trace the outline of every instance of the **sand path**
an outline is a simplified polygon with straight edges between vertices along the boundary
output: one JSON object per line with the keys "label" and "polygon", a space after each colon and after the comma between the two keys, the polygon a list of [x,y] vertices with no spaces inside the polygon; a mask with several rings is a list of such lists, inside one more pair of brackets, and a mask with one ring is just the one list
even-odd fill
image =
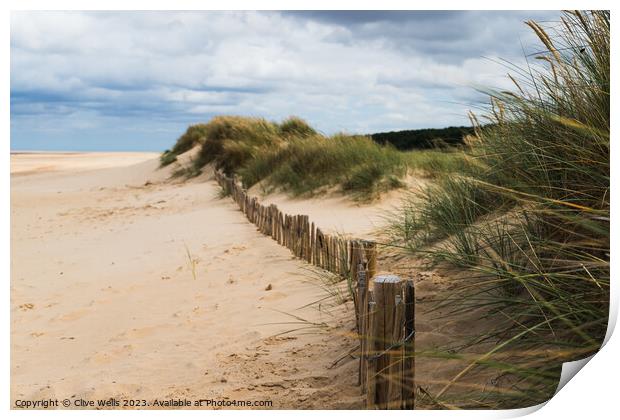
{"label": "sand path", "polygon": [[[350,316],[343,316],[344,306],[302,307],[325,296],[321,286],[308,280],[307,265],[291,257],[290,252],[256,231],[229,199],[218,199],[218,188],[212,180],[181,183],[161,182],[168,174],[155,171],[157,161],[144,154],[145,162],[127,166],[127,158],[88,171],[78,155],[55,158],[52,172],[41,154],[39,163],[31,156],[16,155],[12,157],[11,202],[11,399],[68,398],[120,398],[145,399],[190,398],[272,400],[274,408],[340,408],[361,406],[354,361],[329,368],[352,345]],[[301,327],[305,328],[282,336],[277,334]],[[314,324],[298,321],[297,316]]]}

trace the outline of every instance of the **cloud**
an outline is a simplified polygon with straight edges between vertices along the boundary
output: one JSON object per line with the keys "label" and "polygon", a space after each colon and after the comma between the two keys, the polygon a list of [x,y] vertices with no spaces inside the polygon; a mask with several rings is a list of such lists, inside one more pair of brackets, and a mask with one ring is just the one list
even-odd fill
{"label": "cloud", "polygon": [[170,145],[187,124],[222,114],[258,115],[278,120],[292,114],[306,118],[321,131],[328,133],[337,131],[364,132],[467,123],[466,111],[482,99],[475,86],[507,87],[506,69],[488,58],[503,57],[518,65],[523,63],[523,49],[532,49],[536,41],[522,22],[528,18],[557,20],[558,12],[376,12],[348,11],[344,12],[13,12],[11,16],[11,119],[13,148],[28,148],[30,143],[40,144],[51,131],[75,140],[70,146],[79,148],[79,130],[98,130],[102,133],[123,133],[126,143],[100,146],[109,147],[162,149]]}

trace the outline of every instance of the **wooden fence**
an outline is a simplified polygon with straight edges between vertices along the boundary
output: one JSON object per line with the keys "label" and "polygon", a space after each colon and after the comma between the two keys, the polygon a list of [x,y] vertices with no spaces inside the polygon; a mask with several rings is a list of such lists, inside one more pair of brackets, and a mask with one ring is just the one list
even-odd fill
{"label": "wooden fence", "polygon": [[230,195],[250,222],[256,225],[259,231],[286,247],[297,257],[309,263],[350,280],[352,287],[359,341],[359,384],[366,397],[368,408],[389,409],[415,409],[415,367],[413,354],[415,350],[415,296],[413,280],[404,281],[393,275],[376,275],[377,263],[377,244],[371,241],[356,239],[346,239],[338,236],[326,234],[305,215],[288,215],[279,210],[275,204],[262,205],[256,197],[251,197],[236,179],[216,170],[215,178],[224,191]]}

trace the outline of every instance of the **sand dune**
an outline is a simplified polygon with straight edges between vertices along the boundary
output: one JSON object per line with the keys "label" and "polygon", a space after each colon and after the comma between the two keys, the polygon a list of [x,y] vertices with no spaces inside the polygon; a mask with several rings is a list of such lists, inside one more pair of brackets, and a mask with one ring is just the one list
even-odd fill
{"label": "sand dune", "polygon": [[[274,408],[328,408],[361,406],[354,362],[328,368],[352,345],[350,313],[343,315],[344,307],[300,308],[325,296],[325,290],[309,280],[306,263],[293,259],[287,250],[255,231],[229,199],[219,199],[216,183],[202,179],[187,183],[161,182],[168,177],[149,153],[139,156],[74,154],[48,157],[54,164],[44,165],[48,155],[12,155],[11,222],[11,399],[68,398],[198,398],[272,400]],[[302,327],[306,328],[283,336],[281,332]],[[297,316],[315,324],[299,323]]]}

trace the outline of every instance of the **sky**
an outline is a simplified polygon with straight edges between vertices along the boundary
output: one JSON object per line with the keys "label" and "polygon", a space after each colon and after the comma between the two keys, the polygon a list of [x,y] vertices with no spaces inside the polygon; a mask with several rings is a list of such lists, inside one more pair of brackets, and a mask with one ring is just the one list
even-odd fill
{"label": "sky", "polygon": [[11,63],[10,82],[11,150],[160,151],[170,147],[187,126],[223,114],[257,116],[278,121],[292,115],[300,116],[325,135],[337,132],[363,133],[468,124],[468,110],[480,112],[488,100],[484,90],[512,88],[506,63],[522,67],[526,65],[525,57],[541,50],[540,44],[524,22],[529,19],[551,24],[559,19],[559,11],[428,11],[186,12],[30,12],[11,12]]}

